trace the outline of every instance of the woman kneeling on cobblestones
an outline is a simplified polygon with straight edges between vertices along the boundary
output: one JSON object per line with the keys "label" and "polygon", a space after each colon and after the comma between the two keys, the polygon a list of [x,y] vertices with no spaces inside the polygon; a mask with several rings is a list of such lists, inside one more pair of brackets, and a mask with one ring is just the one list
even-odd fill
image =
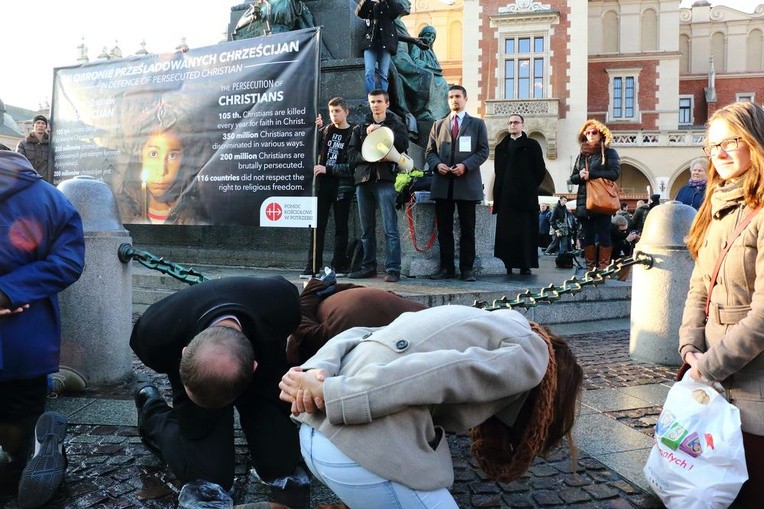
{"label": "woman kneeling on cobblestones", "polygon": [[550,450],[565,437],[570,440],[583,373],[567,343],[535,324],[531,324],[518,312],[509,310],[489,311],[455,304],[404,314],[384,328],[353,328],[333,338],[301,367],[293,368],[281,379],[281,399],[292,403],[292,412],[301,423],[300,439],[303,458],[315,476],[333,490],[350,508],[458,507],[448,490],[455,478],[445,433],[470,431],[473,439],[472,452],[488,478],[508,482],[518,477],[527,469],[536,455]]}

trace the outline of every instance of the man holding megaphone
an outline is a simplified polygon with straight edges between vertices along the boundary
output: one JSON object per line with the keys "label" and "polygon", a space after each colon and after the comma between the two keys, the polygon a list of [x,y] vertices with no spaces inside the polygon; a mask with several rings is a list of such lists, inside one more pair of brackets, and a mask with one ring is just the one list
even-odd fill
{"label": "man holding megaphone", "polygon": [[[353,169],[362,235],[363,259],[360,269],[349,274],[349,277],[355,279],[376,277],[376,206],[380,209],[386,241],[385,260],[386,282],[396,282],[400,280],[401,260],[401,250],[395,205],[397,193],[394,188],[396,173],[399,171],[397,161],[405,160],[401,155],[408,149],[409,143],[407,129],[401,120],[393,112],[389,111],[389,97],[386,91],[378,89],[367,94],[371,111],[361,128],[353,132],[348,150],[348,159]],[[387,127],[392,133],[392,140],[386,130],[373,136],[374,132]],[[367,138],[372,138],[366,144]]]}

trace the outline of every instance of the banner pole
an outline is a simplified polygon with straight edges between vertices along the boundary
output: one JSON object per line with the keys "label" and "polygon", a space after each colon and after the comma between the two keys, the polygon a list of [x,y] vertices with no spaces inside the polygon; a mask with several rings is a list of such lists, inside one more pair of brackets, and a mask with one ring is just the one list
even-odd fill
{"label": "banner pole", "polygon": [[[318,115],[318,92],[321,84],[320,73],[320,59],[321,37],[321,27],[318,25],[316,35],[316,42],[318,49],[316,52],[315,69],[315,74],[317,82],[314,88],[313,103],[313,111]],[[315,223],[312,227],[312,272],[314,276],[318,271],[316,265],[317,235],[317,226]],[[320,130],[317,126],[314,130],[314,164],[322,164],[321,153],[321,147],[318,146],[319,142],[319,134]],[[316,198],[316,224],[318,220],[317,191],[317,176],[314,170],[312,181],[312,197]]]}

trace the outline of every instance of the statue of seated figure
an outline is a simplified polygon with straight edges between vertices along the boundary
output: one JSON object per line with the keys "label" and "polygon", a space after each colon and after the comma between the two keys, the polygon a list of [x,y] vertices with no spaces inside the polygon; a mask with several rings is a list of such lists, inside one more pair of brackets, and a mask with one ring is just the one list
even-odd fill
{"label": "statue of seated figure", "polygon": [[[427,48],[413,43],[414,38],[410,36],[403,22],[398,17],[396,24],[399,34],[399,46],[397,54],[393,57],[394,71],[390,81],[393,85],[394,91],[392,95],[393,108],[408,112],[418,121],[433,121],[447,115],[449,111],[447,100],[448,92],[448,84],[443,75],[442,69],[432,47],[436,37],[436,29],[428,25],[422,28],[418,38]],[[407,117],[407,124],[411,131],[411,119]]]}

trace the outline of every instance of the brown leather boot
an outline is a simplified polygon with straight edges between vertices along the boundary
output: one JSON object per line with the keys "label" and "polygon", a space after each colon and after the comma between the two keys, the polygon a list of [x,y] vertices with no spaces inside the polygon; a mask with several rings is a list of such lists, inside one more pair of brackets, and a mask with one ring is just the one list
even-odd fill
{"label": "brown leather boot", "polygon": [[628,267],[623,267],[617,274],[617,279],[620,281],[626,281],[628,278],[631,272],[631,266],[626,266]]}
{"label": "brown leather boot", "polygon": [[595,269],[597,264],[596,257],[597,245],[591,245],[583,247],[586,266],[586,270],[589,271]]}
{"label": "brown leather boot", "polygon": [[599,258],[598,269],[604,269],[609,265],[611,261],[612,247],[604,247],[600,245],[599,248]]}

